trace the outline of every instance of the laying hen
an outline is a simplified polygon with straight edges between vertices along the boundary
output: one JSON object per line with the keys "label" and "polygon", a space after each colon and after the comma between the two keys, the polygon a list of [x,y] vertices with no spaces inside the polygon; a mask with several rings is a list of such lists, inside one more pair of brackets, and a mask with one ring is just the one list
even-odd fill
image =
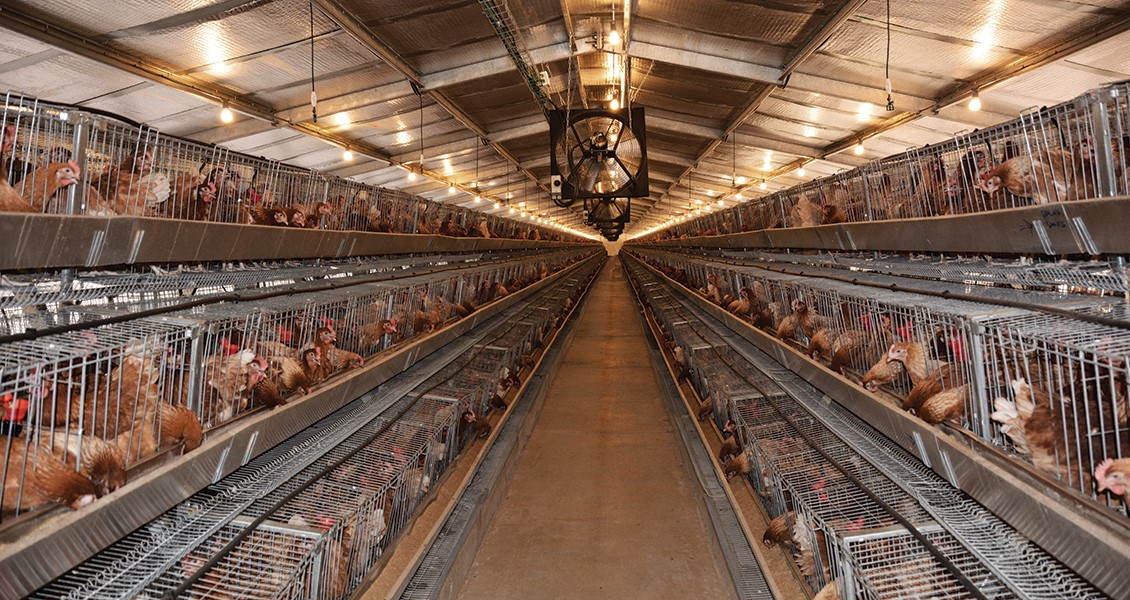
{"label": "laying hen", "polygon": [[318,348],[310,348],[302,351],[298,361],[285,356],[281,357],[273,357],[272,360],[279,372],[279,388],[281,393],[286,394],[296,390],[302,394],[309,393],[321,370],[321,358]]}
{"label": "laying hen", "polygon": [[751,469],[752,453],[752,448],[747,448],[746,450],[730,459],[724,465],[723,472],[727,480],[737,475],[744,475],[749,473]]}
{"label": "laying hen", "polygon": [[24,199],[10,184],[7,177],[8,171],[8,154],[14,148],[15,128],[11,125],[5,125],[0,133],[0,212],[31,212],[35,210],[31,203]]}
{"label": "laying hen", "polygon": [[73,467],[67,465],[48,447],[25,446],[25,440],[7,437],[4,444],[0,444],[0,451],[8,454],[3,468],[5,474],[2,505],[3,514],[7,515],[25,511],[52,503],[62,504],[76,510],[94,502],[99,493],[97,486]]}
{"label": "laying hen", "polygon": [[748,315],[751,311],[753,306],[752,301],[752,291],[747,287],[743,287],[739,289],[738,298],[734,300],[726,307],[727,311],[733,314],[741,316]]}
{"label": "laying hen", "polygon": [[814,359],[829,358],[831,369],[842,374],[845,366],[861,362],[873,362],[877,353],[874,349],[881,347],[865,331],[854,329],[848,329],[836,331],[829,327],[821,327],[810,337],[807,353]]}
{"label": "laying hen", "polygon": [[926,377],[919,380],[903,400],[903,409],[909,411],[930,424],[936,424],[959,416],[963,413],[965,404],[970,398],[971,386],[963,371],[947,365],[935,370]]}
{"label": "laying hen", "polygon": [[268,373],[269,364],[265,358],[260,357],[249,364],[249,374],[248,378],[252,393],[252,399],[258,403],[270,409],[287,404],[282,395],[278,387],[270,377]]}
{"label": "laying hen", "polygon": [[741,452],[740,443],[736,434],[737,426],[732,420],[727,420],[723,427],[722,432],[723,440],[718,454],[720,462],[724,463],[730,458]]}
{"label": "laying hen", "polygon": [[171,194],[172,183],[168,176],[161,172],[152,172],[152,155],[142,150],[124,160],[118,165],[107,165],[102,174],[92,183],[92,187],[112,208],[116,214],[140,216],[151,215],[157,206],[168,200]]}
{"label": "laying hen", "polygon": [[1088,172],[1086,157],[1068,150],[1058,149],[1048,149],[1032,155],[1025,154],[1009,159],[990,170],[980,185],[981,189],[991,195],[1003,189],[1021,198],[1029,198],[1036,204],[1076,200],[1090,195],[1086,183],[1088,178],[1079,176]]}
{"label": "laying hen", "polygon": [[1098,484],[1097,492],[1107,491],[1119,497],[1125,505],[1130,506],[1130,459],[1126,458],[1114,459],[1108,458],[1096,467],[1094,475]]}
{"label": "laying hen", "polygon": [[[38,168],[30,174],[24,183],[25,187],[24,200],[29,203],[34,211],[42,212],[50,199],[60,190],[77,182],[81,173],[77,163],[71,159],[65,162],[53,163],[45,167]],[[8,207],[0,207],[0,210],[14,210],[10,206]]]}
{"label": "laying hen", "polygon": [[790,213],[789,224],[792,227],[809,227],[821,225],[823,217],[823,208],[821,204],[812,200],[806,193],[800,197],[796,203],[791,209]]}
{"label": "laying hen", "polygon": [[287,226],[290,224],[288,214],[284,209],[276,207],[268,207],[261,204],[256,204],[253,206],[242,205],[241,208],[244,214],[247,224],[275,226]]}
{"label": "laying hen", "polygon": [[91,436],[81,436],[76,433],[55,433],[54,438],[53,449],[57,456],[65,457],[65,463],[79,465],[79,472],[96,486],[100,497],[121,488],[127,481],[125,462],[118,447],[100,438]]}
{"label": "laying hen", "polygon": [[778,544],[790,543],[794,540],[790,526],[795,517],[793,511],[788,511],[771,520],[767,527],[762,539],[763,545],[767,548],[771,548]]}
{"label": "laying hen", "polygon": [[1066,439],[1064,432],[1078,432],[1074,411],[1060,400],[1052,400],[1041,387],[1032,387],[1024,378],[1011,381],[1014,401],[1010,402],[1007,398],[997,398],[991,418],[1002,425],[1002,431],[1013,441],[1017,452],[1028,457],[1034,466],[1065,481],[1074,488],[1089,489],[1091,485],[1090,476],[1080,462],[1083,458],[1075,441]]}
{"label": "laying hen", "polygon": [[865,374],[861,382],[864,388],[871,392],[877,392],[880,386],[892,384],[905,370],[904,362],[908,353],[908,349],[900,344],[892,345],[885,356],[878,360]]}

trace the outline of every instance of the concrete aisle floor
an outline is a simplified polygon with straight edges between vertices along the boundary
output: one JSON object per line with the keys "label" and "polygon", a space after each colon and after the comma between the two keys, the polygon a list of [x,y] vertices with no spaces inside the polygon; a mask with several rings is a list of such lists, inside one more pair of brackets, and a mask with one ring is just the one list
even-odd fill
{"label": "concrete aisle floor", "polygon": [[618,259],[612,259],[605,266],[536,425],[520,457],[512,479],[460,593],[460,599],[613,598],[730,598],[732,587],[717,557],[713,533],[677,445],[677,437],[660,398],[640,322]]}

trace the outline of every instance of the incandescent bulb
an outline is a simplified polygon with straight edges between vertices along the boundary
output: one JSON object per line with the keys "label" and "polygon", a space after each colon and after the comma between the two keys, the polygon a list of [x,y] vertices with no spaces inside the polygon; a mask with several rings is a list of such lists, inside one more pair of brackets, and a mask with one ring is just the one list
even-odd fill
{"label": "incandescent bulb", "polygon": [[349,150],[345,150],[342,155],[343,160],[347,161],[351,161],[355,158],[354,157],[353,153]]}
{"label": "incandescent bulb", "polygon": [[231,123],[234,119],[234,115],[230,108],[224,106],[220,113],[220,118],[223,123]]}
{"label": "incandescent bulb", "polygon": [[981,100],[975,91],[968,105],[969,110],[975,112],[981,110],[982,106]]}

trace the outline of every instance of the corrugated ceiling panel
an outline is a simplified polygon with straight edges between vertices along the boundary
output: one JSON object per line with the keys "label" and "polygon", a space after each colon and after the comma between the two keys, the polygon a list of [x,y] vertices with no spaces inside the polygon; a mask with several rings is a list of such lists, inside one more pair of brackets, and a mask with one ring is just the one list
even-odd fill
{"label": "corrugated ceiling panel", "polygon": [[[310,49],[308,45],[296,45],[283,50],[259,56],[252,60],[230,63],[224,73],[211,70],[202,71],[197,74],[202,80],[220,83],[247,90],[255,95],[262,91],[289,89],[297,85],[305,87],[308,95],[310,75]],[[358,68],[371,61],[349,39],[339,36],[335,38],[323,38],[315,43],[316,84],[326,98],[349,90],[343,84],[366,86],[376,85],[381,81],[370,76],[364,79],[356,77]],[[344,81],[336,80],[325,76],[348,70],[355,75]],[[362,87],[354,87],[350,89],[365,89]]]}
{"label": "corrugated ceiling panel", "polygon": [[713,120],[713,125],[717,127],[727,118],[731,116],[734,111],[733,107],[725,104],[714,104],[702,102],[689,98],[665,94],[658,90],[644,89],[637,92],[635,98],[635,104],[647,107],[663,107],[664,111],[677,114],[690,115]]}
{"label": "corrugated ceiling panel", "polygon": [[272,146],[300,137],[305,137],[303,134],[287,128],[278,128],[224,143],[224,146],[237,151],[258,155]]}
{"label": "corrugated ceiling panel", "polygon": [[103,96],[82,105],[121,115],[129,115],[132,120],[148,124],[170,134],[179,135],[185,132],[198,130],[200,126],[212,123],[219,124],[217,106],[182,92],[150,83],[144,82],[122,93]]}
{"label": "corrugated ceiling panel", "polygon": [[114,10],[107,10],[105,0],[39,0],[21,1],[17,0],[10,3],[20,10],[55,23],[66,23],[68,27],[86,35],[94,36],[152,22],[168,17],[177,15],[211,3],[203,0],[178,0],[155,2],[148,0],[124,0],[115,3]]}
{"label": "corrugated ceiling panel", "polygon": [[0,83],[5,91],[12,90],[31,95],[43,100],[72,104],[119,90],[136,84],[142,81],[134,76],[101,64],[69,54],[60,54],[47,60],[28,66],[0,73]]}
{"label": "corrugated ceiling panel", "polygon": [[[941,3],[930,0],[902,0],[891,3],[892,22],[907,28],[956,38],[972,42],[982,42],[1014,49],[1023,49],[1069,38],[1072,34],[1094,26],[1102,19],[1118,14],[1113,9],[1124,8],[1125,3],[1118,0],[1099,0],[1083,2],[1047,2],[1027,0],[1001,0]],[[861,7],[859,13],[877,21],[886,22],[886,5],[881,2],[868,2]]]}
{"label": "corrugated ceiling panel", "polygon": [[1102,75],[1087,71],[1072,68],[1056,63],[1043,68],[1034,74],[1017,78],[983,92],[984,102],[1015,107],[1017,113],[1029,107],[1051,105],[1068,100],[1089,89],[1121,78]]}
{"label": "corrugated ceiling panel", "polygon": [[1130,45],[1130,31],[1112,38],[1083,51],[1076,53],[1069,58],[1068,62],[1081,65],[1113,71],[1130,77],[1130,54],[1127,50]]}
{"label": "corrugated ceiling panel", "polygon": [[[805,62],[800,70],[806,73],[813,73],[825,78],[873,87],[875,95],[870,97],[851,98],[854,100],[867,101],[877,104],[885,104],[885,78],[882,64],[864,64],[818,53]],[[895,94],[896,105],[898,101],[898,95],[904,91],[919,97],[933,98],[954,82],[946,78],[931,77],[903,72],[892,72],[892,82]]]}
{"label": "corrugated ceiling panel", "polygon": [[642,20],[651,20],[682,28],[749,40],[757,40],[781,44],[795,44],[797,39],[812,29],[820,19],[812,15],[812,8],[795,7],[780,3],[753,4],[718,0],[652,0],[640,6],[632,17]]}
{"label": "corrugated ceiling panel", "polygon": [[[279,0],[259,5],[255,8],[217,21],[210,21],[141,36],[111,41],[111,45],[130,52],[152,57],[159,61],[186,69],[216,64],[305,39],[309,36],[309,4],[304,0]],[[231,65],[228,73],[222,64],[209,73],[233,86],[254,91],[251,87],[241,85],[237,75],[239,65]],[[337,28],[325,17],[315,10],[315,36]]]}
{"label": "corrugated ceiling panel", "polygon": [[[411,18],[395,18],[407,11],[402,4],[383,16],[392,16],[394,20],[382,19],[368,23],[378,37],[397,50],[400,55],[416,64],[415,57],[433,52],[455,48],[479,41],[497,39],[494,30],[478,2],[466,2],[457,4],[445,3],[432,4],[428,11]],[[354,8],[363,3],[353,2]]]}
{"label": "corrugated ceiling panel", "polygon": [[[969,63],[969,55],[974,50],[970,47],[912,35],[896,31],[892,35],[890,50],[893,81],[903,81],[903,74],[913,74],[940,79],[943,86],[948,80],[963,79],[979,71],[982,67]],[[820,54],[837,56],[842,62],[853,59],[871,63],[873,69],[879,70],[881,83],[886,50],[886,38],[882,31],[870,26],[848,22],[820,50]],[[913,91],[938,89],[939,84],[922,88],[903,85],[899,87]],[[990,57],[994,61],[1007,58],[1005,54]]]}

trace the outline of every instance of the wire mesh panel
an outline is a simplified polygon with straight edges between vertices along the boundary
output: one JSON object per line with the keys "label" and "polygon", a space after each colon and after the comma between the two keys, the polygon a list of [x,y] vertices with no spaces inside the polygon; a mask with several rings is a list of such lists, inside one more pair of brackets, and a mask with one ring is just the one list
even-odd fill
{"label": "wire mesh panel", "polygon": [[[1111,195],[1120,196],[1130,195],[1130,83],[1122,82],[1092,93],[1092,98],[1103,110],[1106,114],[1102,122],[1110,129],[1110,158],[1109,173],[1112,179]],[[1100,158],[1100,167],[1104,166]]]}
{"label": "wire mesh panel", "polygon": [[1127,155],[1130,151],[1130,113],[1126,81],[1101,88],[1054,106],[1028,111],[1012,121],[957,135],[950,140],[879,159],[850,171],[803,183],[718,213],[696,216],[650,236],[660,239],[720,234],[722,223],[736,222],[741,231],[865,221],[943,216],[1123,195],[1130,192]]}
{"label": "wire mesh panel", "polygon": [[[1127,386],[1130,339],[1125,330],[1074,321],[1065,317],[1035,315],[1020,315],[984,321],[983,345],[994,397],[993,439],[1090,498],[1097,491],[1096,470],[1106,458],[1116,459],[1130,455],[1130,429],[1128,425]],[[1120,500],[1100,493],[1098,499],[1117,506]]]}
{"label": "wire mesh panel", "polygon": [[[14,516],[53,500],[67,504],[91,494],[99,496],[125,484],[125,467],[183,441],[190,449],[200,443],[199,425],[193,415],[165,409],[173,404],[174,385],[166,373],[191,346],[188,324],[171,319],[145,319],[132,322],[54,335],[6,344],[0,354],[0,385],[3,414],[0,418],[0,447],[5,453],[4,516]],[[68,464],[67,470],[81,475],[61,497],[49,491],[68,476],[51,470],[58,460]]]}
{"label": "wire mesh panel", "polygon": [[[725,366],[736,374],[761,373],[769,382],[748,382],[771,396],[734,400],[730,413],[745,451],[740,459],[728,459],[723,469],[729,474],[746,473],[770,512],[788,524],[797,562],[813,589],[833,584],[848,597],[967,597],[968,591],[939,560],[879,503],[878,499],[911,524],[968,579],[990,597],[1020,591],[1032,597],[1095,597],[1093,589],[998,519],[945,483],[917,460],[765,355],[755,352]],[[971,325],[961,347],[979,355],[983,331],[1026,322],[1018,313],[979,314],[954,303],[944,310],[966,315]],[[654,310],[668,310],[679,315],[700,338],[712,335],[695,311],[665,301],[651,304]],[[1112,347],[1111,338],[1094,331],[1077,332],[1078,340],[1104,339],[1103,348]],[[860,544],[860,539],[892,539],[892,543]],[[641,288],[654,297],[659,286]],[[988,367],[976,376],[982,378],[993,371]],[[1040,323],[1028,326],[1028,330],[1040,330]],[[1108,369],[1106,386],[1113,385]]]}
{"label": "wire mesh panel", "polygon": [[[297,516],[286,522],[265,521],[238,544],[234,550],[205,572],[200,579],[184,592],[184,598],[214,598],[299,599],[316,597],[324,556],[324,533]],[[220,548],[231,540],[249,524],[236,520],[213,536],[197,551],[189,554],[180,561],[179,569],[184,577],[198,574],[210,557],[205,549]]]}
{"label": "wire mesh panel", "polygon": [[20,197],[6,210],[66,214],[141,216],[292,227],[528,239],[559,239],[557,233],[530,223],[475,216],[466,209],[439,204],[400,192],[324,176],[314,171],[161,134],[157,129],[84,108],[51,104],[9,93],[2,108],[3,149],[0,153],[1,172]]}

